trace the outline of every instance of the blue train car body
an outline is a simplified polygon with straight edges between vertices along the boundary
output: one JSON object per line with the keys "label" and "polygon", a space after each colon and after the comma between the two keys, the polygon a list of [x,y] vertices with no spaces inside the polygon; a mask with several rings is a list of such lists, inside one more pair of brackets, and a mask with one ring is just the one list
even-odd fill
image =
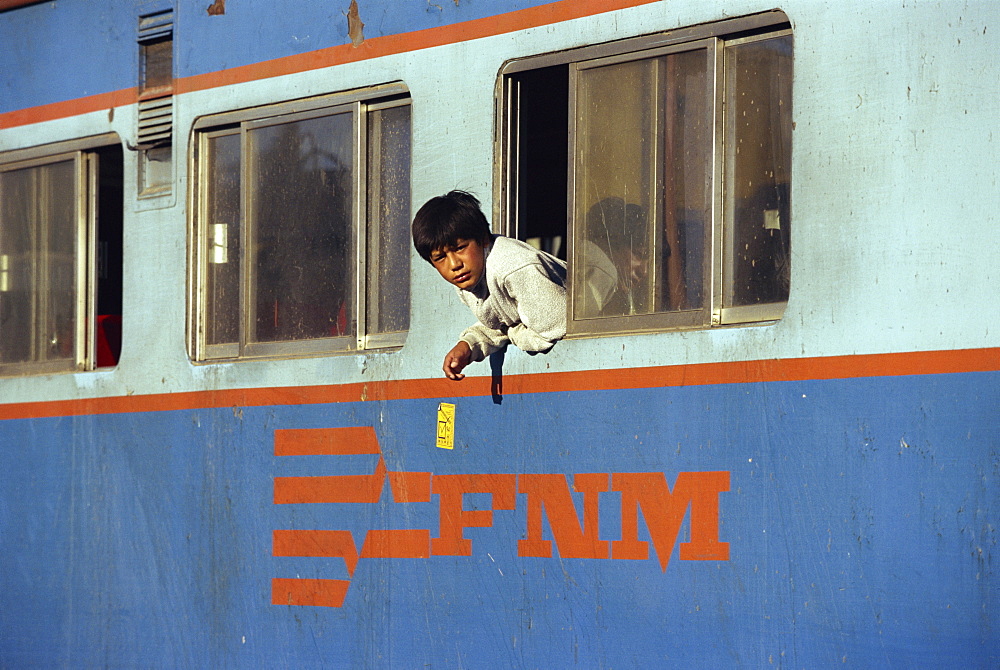
{"label": "blue train car body", "polygon": [[[198,137],[245,124],[244,110],[402,82],[412,110],[411,215],[425,199],[459,186],[479,194],[488,211],[500,212],[498,82],[513,61],[769,13],[767,3],[698,1],[303,2],[55,1],[8,4],[0,14],[0,165],[44,155],[46,146],[113,134],[122,149],[121,344],[112,364],[38,374],[21,367],[0,379],[0,665],[10,667],[995,667],[1000,661],[996,567],[1000,493],[1000,337],[997,101],[1000,10],[990,3],[823,3],[789,0],[780,7],[794,42],[791,281],[784,313],[760,323],[567,337],[546,354],[529,356],[513,347],[456,383],[440,377],[440,360],[472,318],[433,269],[412,253],[408,332],[400,345],[327,354],[199,359],[195,320]],[[172,157],[164,191],[141,194],[145,146],[138,128],[143,17],[162,13],[172,19]],[[455,406],[449,444],[438,444],[442,404]],[[16,322],[0,323],[0,338],[11,338]]]}

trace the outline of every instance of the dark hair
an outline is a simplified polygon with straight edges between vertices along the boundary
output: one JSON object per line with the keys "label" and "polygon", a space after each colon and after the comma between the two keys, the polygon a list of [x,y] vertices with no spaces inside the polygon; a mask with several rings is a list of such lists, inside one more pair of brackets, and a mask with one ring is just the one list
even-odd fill
{"label": "dark hair", "polygon": [[641,254],[646,246],[647,225],[645,211],[640,205],[626,203],[621,197],[608,197],[593,205],[587,215],[587,237],[607,253],[622,249],[627,249]]}
{"label": "dark hair", "polygon": [[454,190],[444,195],[431,198],[418,211],[413,221],[411,229],[414,245],[420,256],[429,262],[432,251],[448,246],[454,246],[458,239],[475,240],[485,247],[492,239],[491,229],[477,199],[466,191]]}

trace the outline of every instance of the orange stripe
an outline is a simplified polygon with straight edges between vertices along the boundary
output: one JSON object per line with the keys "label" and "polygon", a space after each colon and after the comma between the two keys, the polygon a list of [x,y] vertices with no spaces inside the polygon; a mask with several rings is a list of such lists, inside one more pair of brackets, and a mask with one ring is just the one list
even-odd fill
{"label": "orange stripe", "polygon": [[[504,34],[569,20],[651,3],[660,0],[560,0],[552,3],[485,18],[418,31],[373,38],[356,47],[346,44],[228,69],[183,78],[175,81],[175,91],[179,94],[302,72],[401,53]],[[137,88],[129,89],[28,108],[0,114],[0,129],[72,116],[134,103],[137,99]]]}
{"label": "orange stripe", "polygon": [[0,12],[16,8],[33,4],[38,4],[44,0],[0,0]]}
{"label": "orange stripe", "polygon": [[380,454],[380,447],[372,427],[343,427],[341,428],[311,429],[278,429],[274,431],[275,456],[304,455],[341,455]]}
{"label": "orange stripe", "polygon": [[64,101],[12,111],[0,115],[0,129],[14,127],[57,119],[71,117],[92,112],[111,109],[117,107],[134,104],[137,100],[137,88],[130,88]]}
{"label": "orange stripe", "polygon": [[[504,377],[504,394],[607,390],[767,382],[986,372],[1000,371],[1000,348],[765,360],[520,375]],[[330,403],[490,396],[490,377],[471,377],[459,383],[443,379],[418,379],[336,385],[220,390],[22,403],[0,404],[0,420],[238,407],[287,406]]]}
{"label": "orange stripe", "polygon": [[384,461],[380,458],[374,473],[370,475],[302,476],[290,477],[274,477],[274,504],[356,503],[378,503],[385,480],[386,468]]}
{"label": "orange stripe", "polygon": [[308,579],[296,579],[274,578],[272,582],[272,605],[342,607],[350,582],[346,580]]}

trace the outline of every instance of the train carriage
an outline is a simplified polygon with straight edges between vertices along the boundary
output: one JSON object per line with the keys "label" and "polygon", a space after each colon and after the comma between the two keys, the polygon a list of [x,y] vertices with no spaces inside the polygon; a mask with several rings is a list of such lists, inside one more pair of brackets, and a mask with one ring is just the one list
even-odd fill
{"label": "train carriage", "polygon": [[[0,418],[1,666],[8,667],[995,667],[1000,661],[996,576],[1000,379],[997,117],[999,10],[990,2],[867,3],[586,0],[256,2],[215,0],[0,1]],[[544,355],[510,347],[470,366],[460,383],[443,378],[440,361],[474,317],[412,248],[408,225],[422,202],[456,188],[477,194],[494,228],[567,260],[567,335]]]}

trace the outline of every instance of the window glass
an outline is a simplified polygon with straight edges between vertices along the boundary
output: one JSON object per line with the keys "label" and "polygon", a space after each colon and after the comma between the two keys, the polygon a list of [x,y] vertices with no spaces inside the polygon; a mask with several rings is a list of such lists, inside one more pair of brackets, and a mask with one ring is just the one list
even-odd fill
{"label": "window glass", "polygon": [[790,174],[792,49],[791,35],[733,45],[727,49],[727,85],[732,103],[728,108],[727,124],[732,130],[734,141],[729,144],[731,177],[727,182],[734,223],[730,279],[727,283],[727,305],[742,306],[784,301],[788,299],[790,273],[789,256],[790,230],[789,189]]}
{"label": "window glass", "polygon": [[76,263],[77,216],[76,205],[76,161],[64,160],[55,163],[0,173],[0,270],[3,274],[0,287],[0,360],[3,364],[62,361],[64,368],[72,368],[76,361],[77,294]]}
{"label": "window glass", "polygon": [[123,170],[123,150],[120,143],[98,148],[87,155],[88,160],[96,166],[93,172],[97,177],[97,184],[90,183],[89,188],[96,190],[96,207],[94,212],[96,231],[94,255],[94,332],[93,337],[95,344],[92,361],[95,367],[112,367],[117,365],[121,351],[122,323],[124,191]]}
{"label": "window glass", "polygon": [[169,139],[163,140],[165,145],[141,150],[140,175],[142,186],[141,196],[169,193],[172,176],[172,148]]}
{"label": "window glass", "polygon": [[580,73],[578,97],[576,211],[578,249],[574,258],[575,312],[577,318],[646,314],[701,307],[705,245],[703,239],[709,192],[708,185],[711,145],[707,119],[710,109],[706,96],[705,53],[701,50],[586,69]]}
{"label": "window glass", "polygon": [[[369,275],[375,280],[368,283],[367,306],[368,334],[402,333],[409,328],[410,212],[410,106],[396,106],[373,112],[369,117],[369,212],[368,265]],[[383,290],[391,286],[394,290]]]}
{"label": "window glass", "polygon": [[241,222],[240,185],[240,136],[237,131],[207,137],[207,158],[206,195],[209,225],[205,228],[207,249],[207,267],[205,296],[207,313],[206,326],[206,342],[211,345],[239,343],[239,312],[240,294]]}
{"label": "window glass", "polygon": [[354,331],[353,302],[350,287],[353,283],[352,190],[354,165],[352,151],[353,121],[351,113],[346,113],[257,128],[248,133],[250,158],[253,165],[249,178],[253,268],[250,284],[253,312],[251,342],[291,341],[345,335]]}

